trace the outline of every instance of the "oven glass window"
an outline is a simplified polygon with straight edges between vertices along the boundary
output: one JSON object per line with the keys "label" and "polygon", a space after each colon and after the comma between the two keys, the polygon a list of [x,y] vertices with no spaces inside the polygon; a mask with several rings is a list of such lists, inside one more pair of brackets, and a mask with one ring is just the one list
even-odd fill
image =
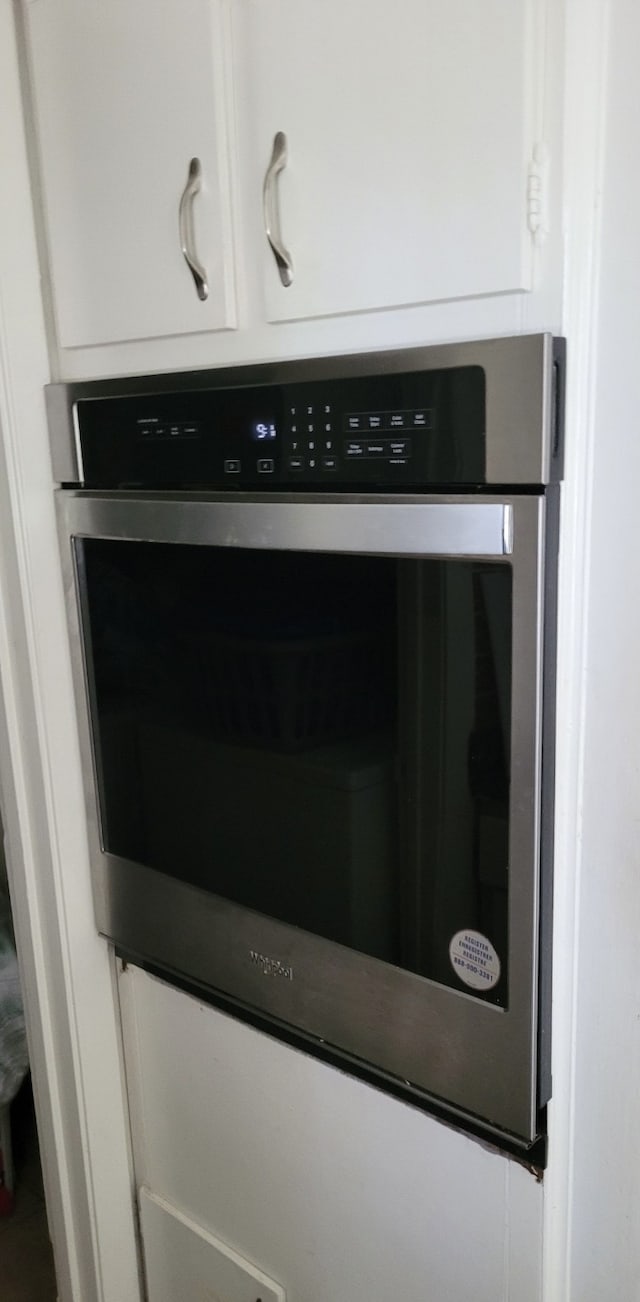
{"label": "oven glass window", "polygon": [[511,570],[504,562],[405,560],[78,539],[75,545],[103,843],[105,850],[501,1007],[508,1003],[508,941],[512,603]]}

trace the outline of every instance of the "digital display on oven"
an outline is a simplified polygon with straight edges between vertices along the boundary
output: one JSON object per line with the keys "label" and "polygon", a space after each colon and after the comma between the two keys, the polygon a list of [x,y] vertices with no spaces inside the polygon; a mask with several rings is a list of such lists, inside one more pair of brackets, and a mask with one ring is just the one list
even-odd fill
{"label": "digital display on oven", "polygon": [[277,428],[276,423],[272,420],[264,419],[252,420],[250,424],[250,433],[253,440],[259,442],[269,442],[275,440],[277,436]]}

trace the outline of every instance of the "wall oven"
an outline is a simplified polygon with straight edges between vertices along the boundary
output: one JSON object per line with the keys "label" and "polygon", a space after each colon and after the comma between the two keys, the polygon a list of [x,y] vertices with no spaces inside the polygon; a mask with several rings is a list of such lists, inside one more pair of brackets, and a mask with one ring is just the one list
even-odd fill
{"label": "wall oven", "polygon": [[534,335],[448,346],[145,378],[49,386],[47,398],[80,722],[97,926],[122,955],[370,1079],[525,1151],[540,1140],[550,1088],[548,1030],[556,543],[561,452],[562,341]]}

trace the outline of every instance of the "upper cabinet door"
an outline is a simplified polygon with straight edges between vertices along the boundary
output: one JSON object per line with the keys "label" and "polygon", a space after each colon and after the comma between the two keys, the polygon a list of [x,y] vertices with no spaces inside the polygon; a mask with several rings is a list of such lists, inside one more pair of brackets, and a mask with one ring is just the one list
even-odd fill
{"label": "upper cabinet door", "polygon": [[[211,330],[235,324],[224,80],[225,62],[222,0],[38,0],[26,9],[43,197],[58,341],[63,348]],[[199,290],[180,248],[183,242],[207,284]],[[192,185],[186,189],[192,159]]]}
{"label": "upper cabinet door", "polygon": [[284,286],[276,259],[262,230],[267,316],[273,321],[328,315],[529,289],[531,252],[526,219],[527,166],[532,145],[532,0],[235,0],[234,45],[245,97],[239,104],[241,142],[246,146],[257,210],[262,206],[262,182],[272,162],[266,197],[266,224],[291,260],[291,285]]}

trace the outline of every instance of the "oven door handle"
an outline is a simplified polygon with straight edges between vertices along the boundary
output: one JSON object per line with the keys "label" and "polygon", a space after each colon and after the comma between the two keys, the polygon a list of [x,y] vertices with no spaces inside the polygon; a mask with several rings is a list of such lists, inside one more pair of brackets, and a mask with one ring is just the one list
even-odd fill
{"label": "oven door handle", "polygon": [[119,494],[102,495],[67,491],[58,494],[63,518],[61,527],[73,535],[126,540],[261,549],[421,557],[506,557],[513,551],[514,507],[512,503],[467,499],[455,501],[375,501],[286,499],[234,500],[222,495],[205,499],[133,497]]}

